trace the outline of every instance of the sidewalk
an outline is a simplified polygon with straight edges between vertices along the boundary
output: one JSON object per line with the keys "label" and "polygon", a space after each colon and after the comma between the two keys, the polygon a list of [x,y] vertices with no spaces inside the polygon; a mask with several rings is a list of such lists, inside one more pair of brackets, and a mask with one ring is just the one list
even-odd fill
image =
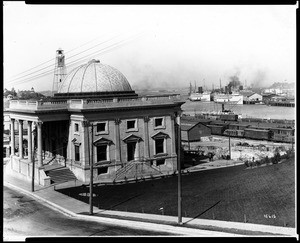
{"label": "sidewalk", "polygon": [[6,186],[31,196],[45,203],[53,209],[57,210],[67,215],[81,219],[129,227],[140,229],[150,229],[156,231],[160,231],[172,233],[177,235],[190,236],[222,237],[243,236],[288,236],[297,237],[296,230],[295,228],[282,227],[244,223],[240,223],[216,220],[196,219],[183,217],[182,219],[183,225],[177,225],[178,218],[173,216],[159,215],[127,212],[104,210],[93,207],[94,216],[89,215],[90,205],[55,191],[53,186],[44,188],[35,184],[35,192],[31,192],[31,182],[20,180],[12,175],[4,174],[4,186]]}

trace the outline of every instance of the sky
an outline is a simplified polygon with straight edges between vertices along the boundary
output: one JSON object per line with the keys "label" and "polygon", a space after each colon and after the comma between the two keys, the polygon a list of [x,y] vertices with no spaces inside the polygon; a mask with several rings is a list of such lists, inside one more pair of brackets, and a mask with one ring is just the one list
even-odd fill
{"label": "sky", "polygon": [[4,69],[3,86],[9,90],[13,87],[17,90],[28,90],[32,87],[37,91],[52,90],[53,85],[56,49],[61,48],[65,51],[67,73],[76,67],[93,59],[99,59],[101,63],[107,64],[116,68],[124,74],[132,87],[139,89],[167,89],[188,88],[190,83],[207,88],[224,86],[230,82],[230,77],[236,75],[244,86],[267,87],[276,82],[296,82],[296,5],[114,5],[29,5],[24,2],[3,1],[3,33]]}

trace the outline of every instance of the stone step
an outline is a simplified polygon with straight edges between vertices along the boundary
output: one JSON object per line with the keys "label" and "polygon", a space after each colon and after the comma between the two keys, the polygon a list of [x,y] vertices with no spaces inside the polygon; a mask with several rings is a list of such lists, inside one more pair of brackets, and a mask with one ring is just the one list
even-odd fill
{"label": "stone step", "polygon": [[65,181],[75,180],[77,179],[73,172],[69,169],[65,167],[55,167],[51,170],[46,171],[46,174],[50,177],[52,182],[54,183],[67,182]]}

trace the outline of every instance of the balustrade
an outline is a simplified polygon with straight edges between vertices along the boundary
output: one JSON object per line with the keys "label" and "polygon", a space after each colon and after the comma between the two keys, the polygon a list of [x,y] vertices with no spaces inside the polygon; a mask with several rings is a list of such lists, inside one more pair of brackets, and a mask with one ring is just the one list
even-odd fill
{"label": "balustrade", "polygon": [[98,108],[112,106],[126,106],[150,104],[159,104],[165,102],[170,102],[175,101],[180,99],[180,96],[176,94],[176,95],[152,96],[146,96],[134,98],[127,98],[101,99],[85,99],[87,100],[79,99],[64,100],[54,101],[56,100],[48,101],[38,101],[16,100],[11,100],[10,103],[9,108],[12,109],[38,110],[55,109],[65,109],[69,108],[78,109],[93,107]]}

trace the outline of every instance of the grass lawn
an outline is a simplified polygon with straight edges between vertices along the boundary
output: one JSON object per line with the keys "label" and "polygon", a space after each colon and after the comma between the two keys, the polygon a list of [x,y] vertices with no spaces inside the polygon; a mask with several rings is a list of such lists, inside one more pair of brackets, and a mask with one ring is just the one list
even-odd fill
{"label": "grass lawn", "polygon": [[[222,220],[240,222],[244,222],[245,218],[248,223],[252,223],[281,226],[295,227],[295,177],[294,158],[279,164],[265,166],[252,169],[248,169],[243,165],[219,169],[208,170],[197,172],[182,176],[182,216],[186,217]],[[164,207],[163,214],[168,215],[177,216],[177,176],[172,177],[141,182],[110,186],[96,186],[94,192],[98,195],[94,200],[94,205],[103,209],[144,213],[158,214],[162,214],[161,207]],[[75,187],[74,188],[58,190],[66,195],[70,195],[88,203],[89,199],[84,192],[88,192],[88,188]]]}

